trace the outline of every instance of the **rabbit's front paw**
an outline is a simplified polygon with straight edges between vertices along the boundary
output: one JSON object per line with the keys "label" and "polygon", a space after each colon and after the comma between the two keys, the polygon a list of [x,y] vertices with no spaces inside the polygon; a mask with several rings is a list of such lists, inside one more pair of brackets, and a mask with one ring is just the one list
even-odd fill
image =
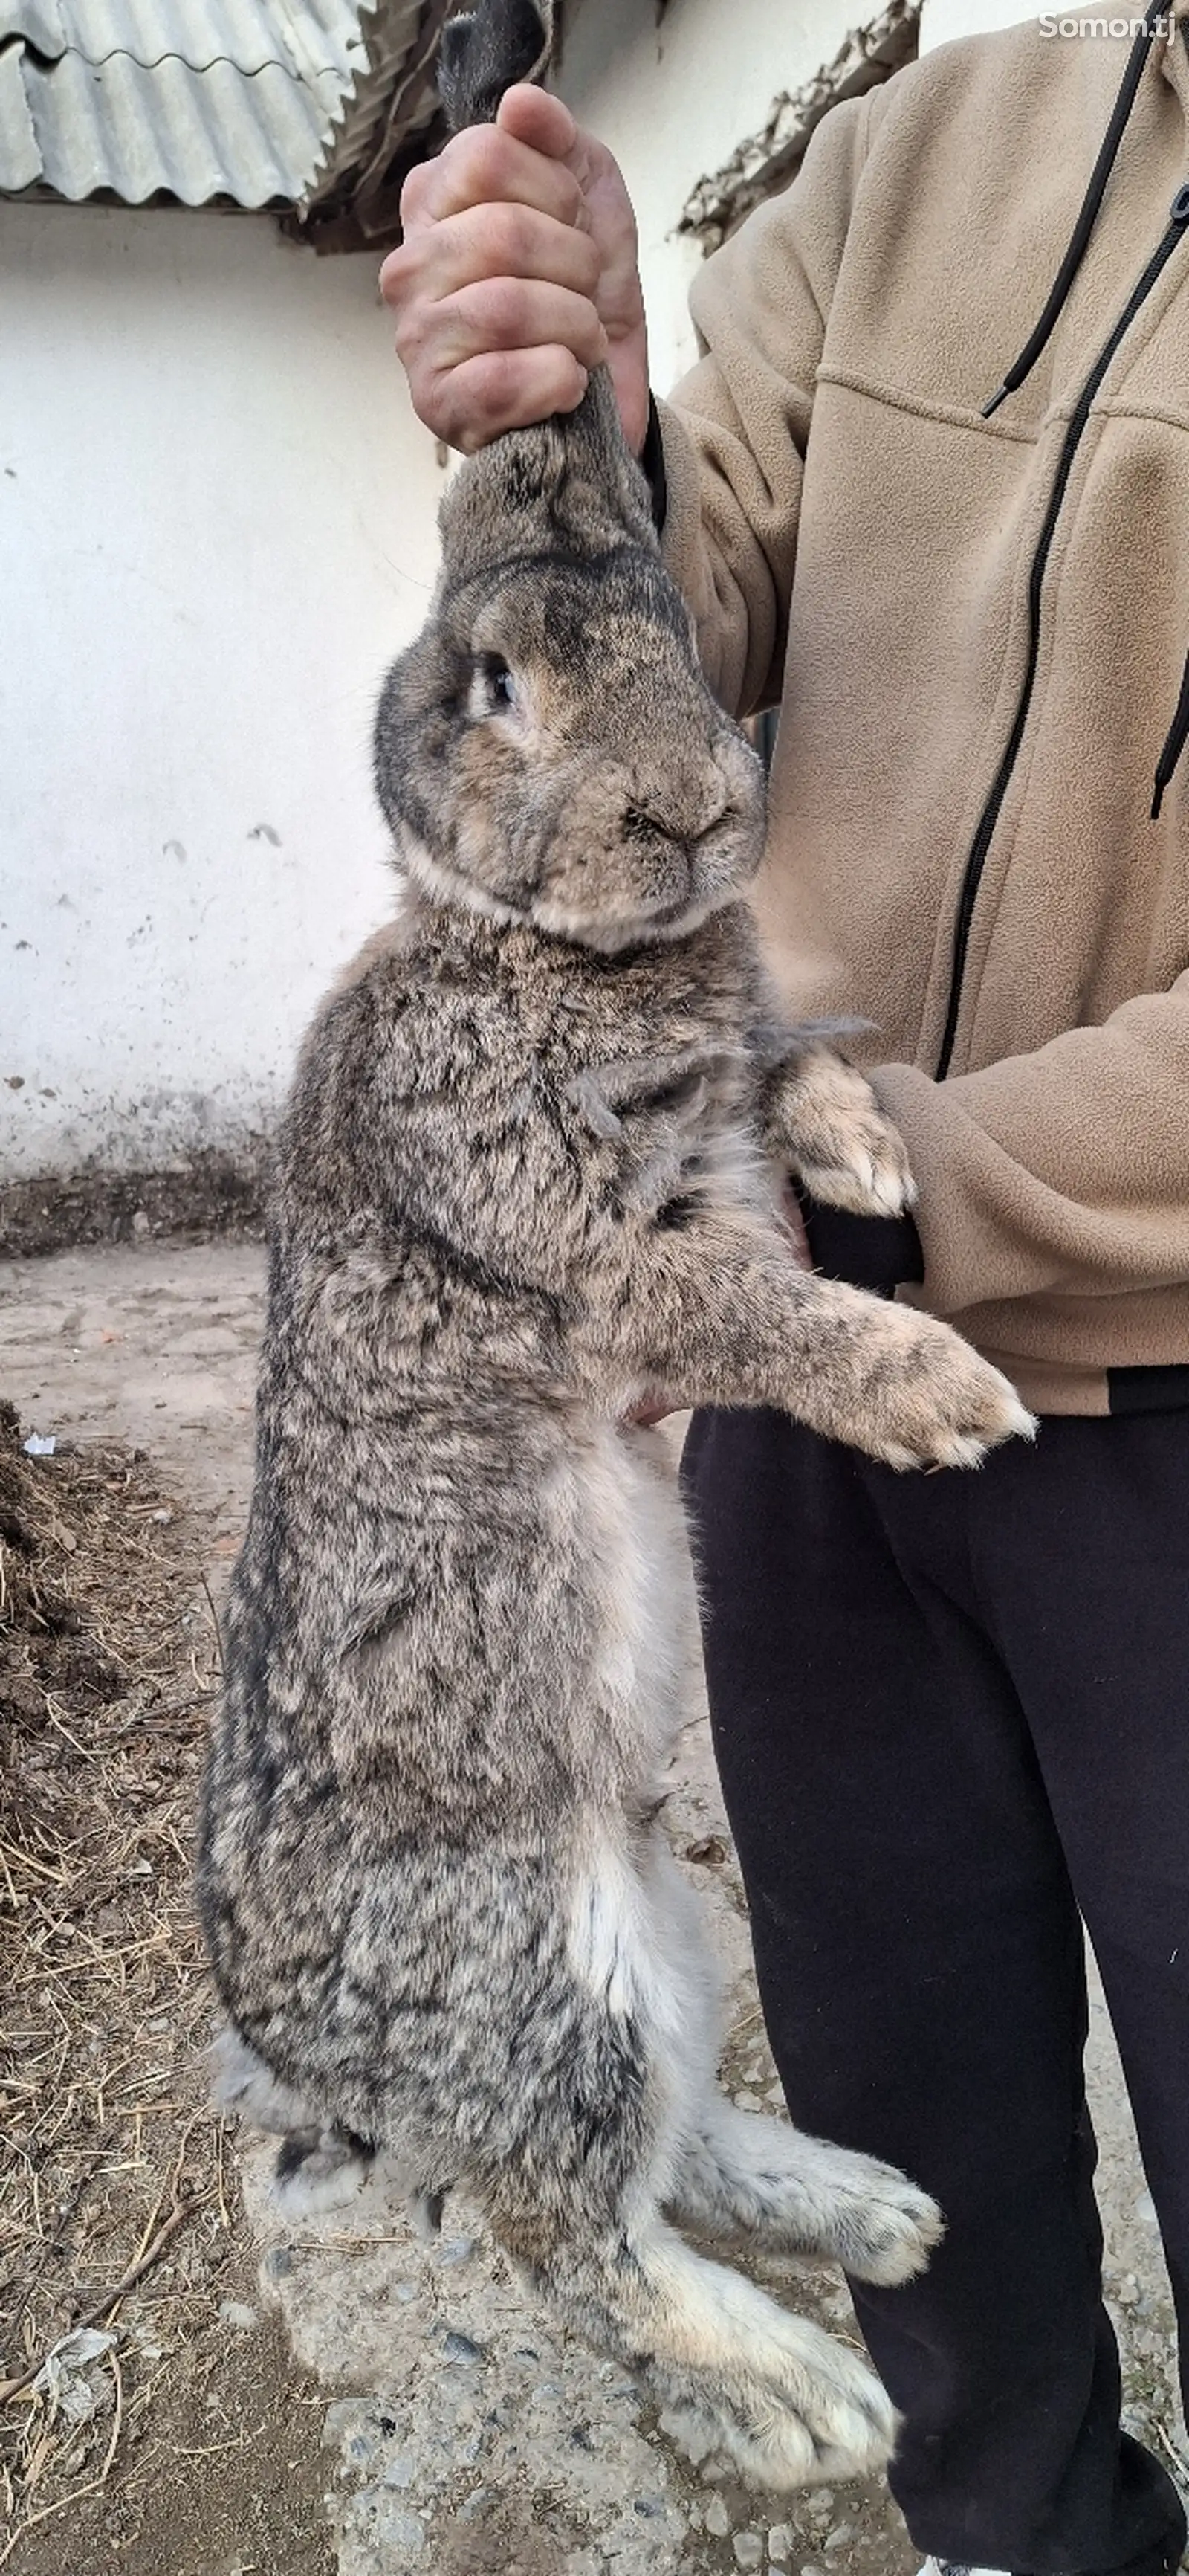
{"label": "rabbit's front paw", "polygon": [[807,1190],[818,1202],[857,1214],[896,1216],[912,1207],[916,1195],[902,1138],[884,1113],[864,1076],[824,1046],[813,1046],[791,1061],[782,1073],[770,1113],[770,1140],[776,1152],[788,1159]]}
{"label": "rabbit's front paw", "polygon": [[895,1305],[882,1308],[882,1324],[871,1325],[867,1351],[876,1365],[853,1433],[843,1435],[869,1454],[900,1470],[915,1467],[970,1467],[979,1465],[987,1450],[1014,1436],[1034,1439],[1038,1425],[1008,1380],[946,1324]]}

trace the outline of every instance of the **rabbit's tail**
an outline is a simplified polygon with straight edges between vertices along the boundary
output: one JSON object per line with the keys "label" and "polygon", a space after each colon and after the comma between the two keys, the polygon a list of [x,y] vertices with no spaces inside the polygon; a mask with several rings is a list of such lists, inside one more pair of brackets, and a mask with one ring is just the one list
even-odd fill
{"label": "rabbit's tail", "polygon": [[438,90],[452,132],[474,124],[494,121],[504,91],[515,82],[542,80],[549,66],[554,39],[554,0],[480,0],[473,10],[448,20],[442,31],[438,63]]}
{"label": "rabbit's tail", "polygon": [[273,2171],[272,2197],[286,2216],[295,2221],[344,2206],[354,2199],[370,2175],[376,2152],[375,2142],[341,2123],[323,2121],[304,2096],[277,2077],[232,2025],[221,2029],[209,2053],[212,2095],[218,2108],[235,2113],[254,2128],[281,2137]]}

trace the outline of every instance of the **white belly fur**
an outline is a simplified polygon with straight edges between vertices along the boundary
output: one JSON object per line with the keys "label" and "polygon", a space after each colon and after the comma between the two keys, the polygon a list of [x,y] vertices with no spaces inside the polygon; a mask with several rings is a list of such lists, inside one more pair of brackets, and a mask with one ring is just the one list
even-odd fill
{"label": "white belly fur", "polygon": [[[650,1802],[680,1729],[691,1715],[698,1643],[695,1586],[684,1518],[668,1454],[655,1434],[593,1426],[575,1461],[595,1546],[604,1616],[594,1682],[592,1724],[611,1729],[621,1749],[625,1785]],[[568,1951],[574,1973],[614,2016],[633,2017],[651,2034],[671,2068],[687,2052],[713,2064],[717,1982],[695,1910],[659,1830],[653,1830],[642,1858],[639,1832],[619,1803],[606,1809],[593,1806],[574,1821]]]}
{"label": "white belly fur", "polygon": [[691,1685],[698,1658],[696,1598],[684,1516],[669,1455],[657,1435],[586,1418],[569,1456],[575,1482],[576,1534],[595,1617],[595,1646],[589,1682],[592,1721],[610,1732],[624,1757],[625,1789],[649,1790],[691,1708]]}

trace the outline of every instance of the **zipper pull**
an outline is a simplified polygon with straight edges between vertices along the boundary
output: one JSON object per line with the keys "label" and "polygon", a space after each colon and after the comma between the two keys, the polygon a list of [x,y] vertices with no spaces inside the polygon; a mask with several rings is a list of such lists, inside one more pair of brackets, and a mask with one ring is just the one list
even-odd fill
{"label": "zipper pull", "polygon": [[1189,225],[1189,183],[1185,183],[1176,192],[1169,211],[1169,223],[1179,229]]}

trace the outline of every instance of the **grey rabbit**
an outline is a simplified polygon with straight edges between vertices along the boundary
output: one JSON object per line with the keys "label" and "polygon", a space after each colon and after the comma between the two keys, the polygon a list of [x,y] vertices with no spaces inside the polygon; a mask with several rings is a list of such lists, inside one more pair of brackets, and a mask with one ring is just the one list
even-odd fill
{"label": "grey rabbit", "polygon": [[[702,679],[686,608],[661,566],[647,487],[624,443],[608,375],[597,371],[576,413],[501,438],[459,469],[441,509],[443,569],[425,629],[385,683],[375,734],[375,779],[405,880],[401,908],[326,1001],[307,1039],[278,1143],[252,1509],[228,1609],[225,1700],[205,1779],[199,1873],[202,1919],[226,2016],[223,2096],[286,2137],[278,2170],[291,2194],[330,2195],[380,2148],[433,2208],[456,2179],[479,2199],[498,2243],[571,2326],[621,2358],[690,2434],[775,2487],[872,2471],[891,2450],[893,2409],[865,2361],[684,2240],[677,2220],[835,2258],[865,2281],[902,2282],[922,2267],[942,2225],[934,2205],[897,2171],[732,2106],[716,2091],[715,1977],[658,1820],[659,1778],[682,1722],[693,1589],[686,1532],[658,1436],[627,1421],[641,1401],[774,1406],[895,1466],[975,1463],[987,1445],[1034,1428],[1007,1382],[939,1322],[797,1269],[779,1203],[790,1166],[827,1202],[893,1212],[912,1195],[902,1150],[863,1079],[814,1037],[780,1026],[744,900],[764,830],[760,766]],[[445,88],[455,125],[549,56],[549,9],[499,0],[449,27]]]}

